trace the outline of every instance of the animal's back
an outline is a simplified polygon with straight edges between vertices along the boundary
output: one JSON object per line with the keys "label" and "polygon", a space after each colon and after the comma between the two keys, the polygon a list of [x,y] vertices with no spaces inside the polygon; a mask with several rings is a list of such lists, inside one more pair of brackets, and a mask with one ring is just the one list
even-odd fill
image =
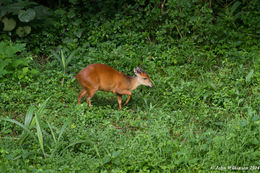
{"label": "animal's back", "polygon": [[76,76],[76,77],[81,85],[86,88],[95,88],[99,90],[103,90],[115,92],[114,90],[117,86],[119,81],[124,80],[124,74],[118,71],[107,65],[103,64],[91,64],[80,71]]}

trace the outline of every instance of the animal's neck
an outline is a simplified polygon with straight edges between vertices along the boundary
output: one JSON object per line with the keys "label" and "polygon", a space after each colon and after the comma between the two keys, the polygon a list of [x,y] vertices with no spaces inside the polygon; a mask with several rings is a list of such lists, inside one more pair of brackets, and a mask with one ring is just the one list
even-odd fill
{"label": "animal's neck", "polygon": [[135,76],[131,77],[129,77],[129,90],[131,91],[137,88],[140,84],[138,81],[138,78]]}

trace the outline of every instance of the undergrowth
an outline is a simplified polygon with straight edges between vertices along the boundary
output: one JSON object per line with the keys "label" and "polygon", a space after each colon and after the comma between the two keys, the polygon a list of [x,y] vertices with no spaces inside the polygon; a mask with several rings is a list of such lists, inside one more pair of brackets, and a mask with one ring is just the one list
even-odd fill
{"label": "undergrowth", "polygon": [[[240,4],[232,3],[224,9],[215,4],[201,3],[197,6],[187,1],[173,1],[166,4],[165,9],[155,9],[159,5],[154,1],[148,4],[126,3],[122,12],[108,13],[104,8],[95,15],[90,13],[97,6],[90,7],[87,1],[71,1],[70,6],[56,9],[53,14],[60,20],[50,30],[39,33],[35,31],[28,38],[18,39],[4,35],[0,45],[4,45],[13,52],[2,51],[0,70],[6,70],[0,74],[0,172],[160,172],[214,172],[220,170],[228,172],[239,170],[260,171],[259,147],[260,131],[259,108],[260,98],[260,64],[258,36],[254,29],[256,21],[248,20],[248,16],[258,20],[249,10],[255,10],[253,1],[245,8]],[[80,87],[74,77],[82,68],[93,63],[104,63],[129,75],[134,75],[133,70],[136,66],[142,67],[150,76],[155,86],[151,88],[142,86],[133,91],[133,96],[128,105],[119,111],[115,94],[99,91],[92,99],[93,108],[88,108],[86,101],[77,106],[77,97]],[[11,63],[13,57],[19,62],[17,66]],[[80,16],[76,9],[82,10],[86,16]],[[96,5],[101,9],[107,3]],[[231,18],[239,14],[241,19]],[[84,12],[82,5],[90,11]],[[18,42],[27,42],[25,51],[25,45]],[[195,16],[190,16],[195,10]],[[240,9],[243,13],[237,14]]]}

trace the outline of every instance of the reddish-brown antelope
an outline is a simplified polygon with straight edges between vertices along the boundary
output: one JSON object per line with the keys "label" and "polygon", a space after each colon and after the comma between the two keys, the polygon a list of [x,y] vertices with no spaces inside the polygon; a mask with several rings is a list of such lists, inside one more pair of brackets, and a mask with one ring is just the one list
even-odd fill
{"label": "reddish-brown antelope", "polygon": [[122,102],[122,95],[129,95],[124,105],[128,103],[132,95],[131,91],[135,89],[140,85],[143,85],[153,87],[151,80],[148,75],[145,71],[138,67],[134,69],[135,77],[128,76],[123,73],[118,71],[107,65],[103,64],[91,64],[83,69],[75,76],[82,87],[82,89],[78,96],[78,104],[80,104],[82,97],[86,96],[85,97],[89,107],[92,107],[91,103],[91,99],[98,90],[105,91],[114,92],[117,96],[117,100],[119,105],[119,109],[123,108],[121,104]]}

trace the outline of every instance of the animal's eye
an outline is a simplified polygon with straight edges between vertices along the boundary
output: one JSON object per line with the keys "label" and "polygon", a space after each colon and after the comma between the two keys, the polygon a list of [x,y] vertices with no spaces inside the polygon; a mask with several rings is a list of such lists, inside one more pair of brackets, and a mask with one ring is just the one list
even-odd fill
{"label": "animal's eye", "polygon": [[147,78],[142,78],[145,80],[147,80]]}

